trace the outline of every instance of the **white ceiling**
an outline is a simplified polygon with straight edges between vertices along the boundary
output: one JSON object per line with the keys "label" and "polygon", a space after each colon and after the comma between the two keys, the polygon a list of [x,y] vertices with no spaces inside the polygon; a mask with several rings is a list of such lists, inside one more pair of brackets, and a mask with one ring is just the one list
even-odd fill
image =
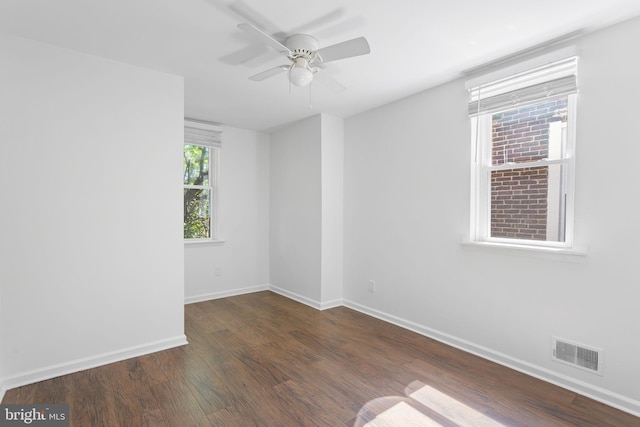
{"label": "white ceiling", "polygon": [[[412,94],[459,76],[463,71],[577,31],[591,31],[640,14],[640,1],[636,0],[334,0],[311,1],[291,0],[0,0],[0,31],[136,65],[185,76],[185,116],[250,129],[265,130],[321,112],[346,117]],[[289,88],[285,73],[261,82],[249,81],[248,76],[288,61],[270,48],[261,48],[235,25],[244,22],[252,23],[271,33],[304,32],[315,36],[322,47],[364,35],[371,45],[371,54],[329,63],[325,68],[348,89],[341,93],[330,92],[317,83],[308,88]]]}

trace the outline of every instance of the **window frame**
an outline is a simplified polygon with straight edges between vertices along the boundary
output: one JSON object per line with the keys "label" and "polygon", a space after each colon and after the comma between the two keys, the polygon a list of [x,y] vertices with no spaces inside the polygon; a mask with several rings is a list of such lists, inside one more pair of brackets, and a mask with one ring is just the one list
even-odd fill
{"label": "window frame", "polygon": [[[219,202],[219,176],[220,166],[221,144],[220,137],[222,130],[219,126],[211,123],[189,119],[185,119],[185,137],[182,146],[183,157],[185,146],[195,146],[206,147],[209,151],[209,160],[208,177],[209,185],[192,185],[184,184],[184,177],[183,180],[183,190],[190,189],[201,189],[209,191],[209,224],[210,236],[203,238],[185,238],[183,232],[183,240],[185,244],[218,243],[224,243],[224,240],[220,237]],[[197,129],[203,131],[209,131],[210,135],[201,141],[190,140],[187,136],[187,128]]]}
{"label": "window frame", "polygon": [[[470,226],[469,243],[474,244],[526,248],[541,250],[574,250],[574,224],[575,212],[574,208],[575,192],[575,158],[577,93],[567,94],[567,117],[565,155],[560,159],[535,161],[511,164],[492,165],[492,117],[498,111],[489,111],[470,116],[471,132],[471,151],[470,174],[471,178],[470,205]],[[495,170],[515,169],[554,165],[561,164],[565,167],[565,184],[564,241],[534,240],[491,236],[491,172]],[[540,97],[537,101],[526,103],[530,105],[545,101],[549,98]]]}

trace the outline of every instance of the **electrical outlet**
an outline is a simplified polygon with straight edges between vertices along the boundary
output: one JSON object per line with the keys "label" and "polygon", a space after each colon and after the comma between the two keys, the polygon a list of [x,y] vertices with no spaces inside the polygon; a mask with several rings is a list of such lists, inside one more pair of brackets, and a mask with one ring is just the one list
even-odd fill
{"label": "electrical outlet", "polygon": [[375,281],[373,280],[369,280],[368,288],[370,293],[374,293],[375,291]]}
{"label": "electrical outlet", "polygon": [[219,267],[215,267],[214,272],[215,276],[222,276],[222,269]]}

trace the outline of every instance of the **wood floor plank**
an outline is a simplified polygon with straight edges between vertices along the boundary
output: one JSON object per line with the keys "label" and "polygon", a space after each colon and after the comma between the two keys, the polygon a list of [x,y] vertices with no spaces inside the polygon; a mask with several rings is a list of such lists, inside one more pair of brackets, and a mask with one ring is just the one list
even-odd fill
{"label": "wood floor plank", "polygon": [[369,426],[418,425],[511,427],[516,426],[564,427],[569,426],[640,426],[640,418],[440,343],[402,328],[344,307],[319,311],[271,292],[266,291],[192,304],[185,306],[185,329],[190,345],[180,347],[60,377],[7,391],[2,403],[69,403],[72,426],[152,426],[163,427],[186,426]]}
{"label": "wood floor plank", "polygon": [[6,392],[2,402],[4,404],[19,404],[23,402],[31,402],[34,400],[34,396],[36,389],[33,385],[28,385],[11,389]]}
{"label": "wood floor plank", "polygon": [[[69,375],[67,375],[39,382],[30,386],[34,389],[31,402],[27,401],[23,403],[36,403],[65,404],[72,400],[75,386],[75,380],[71,380]],[[19,404],[24,402],[15,402]]]}
{"label": "wood floor plank", "polygon": [[313,384],[301,384],[294,381],[288,381],[273,388],[275,393],[277,403],[280,409],[279,413],[282,420],[286,420],[286,425],[305,426],[315,426],[319,425],[330,426],[342,425],[350,416],[352,412],[352,408],[346,408],[333,398],[332,394],[322,393],[313,393]]}
{"label": "wood floor plank", "polygon": [[163,382],[152,385],[150,390],[157,402],[163,417],[165,423],[171,426],[200,427],[209,425],[209,420],[201,409],[186,382],[179,380]]}
{"label": "wood floor plank", "polygon": [[224,385],[227,379],[220,375],[220,374],[226,367],[217,366],[213,368],[207,364],[203,362],[197,364],[192,364],[189,369],[185,372],[185,379],[190,388],[195,399],[204,413],[208,414],[224,408],[228,403],[228,399]]}
{"label": "wood floor plank", "polygon": [[73,379],[72,384],[72,397],[65,403],[69,403],[70,409],[70,420],[72,426],[119,426],[120,422],[118,418],[118,413],[119,409],[109,391],[107,371],[111,366],[107,366],[83,371],[72,375]]}
{"label": "wood floor plank", "polygon": [[136,418],[139,422],[151,422],[162,425],[163,421],[158,420],[159,406],[151,391],[151,387],[155,382],[151,381],[142,364],[138,358],[135,358],[112,364],[107,366],[107,393],[113,398],[114,404],[117,409],[115,414],[120,425],[126,425]]}
{"label": "wood floor plank", "polygon": [[122,425],[124,426],[147,427],[171,427],[165,422],[160,410],[156,410],[151,412],[146,412],[143,414],[132,418],[125,421]]}
{"label": "wood floor plank", "polygon": [[612,411],[610,407],[601,403],[580,395],[576,395],[569,408],[576,410],[570,414],[575,418],[582,420],[583,426],[621,426],[625,425],[632,426],[636,426],[640,425],[640,419],[635,418],[635,420],[626,413],[619,411]]}

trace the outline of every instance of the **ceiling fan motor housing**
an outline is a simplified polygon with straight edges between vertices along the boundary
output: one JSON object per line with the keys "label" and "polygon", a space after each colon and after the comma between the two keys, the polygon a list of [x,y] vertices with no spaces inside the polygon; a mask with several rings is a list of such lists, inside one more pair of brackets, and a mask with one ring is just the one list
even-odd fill
{"label": "ceiling fan motor housing", "polygon": [[303,34],[296,34],[288,37],[285,43],[287,47],[291,50],[293,54],[293,58],[303,57],[309,61],[312,57],[313,53],[319,48],[319,44],[316,38],[309,35]]}

